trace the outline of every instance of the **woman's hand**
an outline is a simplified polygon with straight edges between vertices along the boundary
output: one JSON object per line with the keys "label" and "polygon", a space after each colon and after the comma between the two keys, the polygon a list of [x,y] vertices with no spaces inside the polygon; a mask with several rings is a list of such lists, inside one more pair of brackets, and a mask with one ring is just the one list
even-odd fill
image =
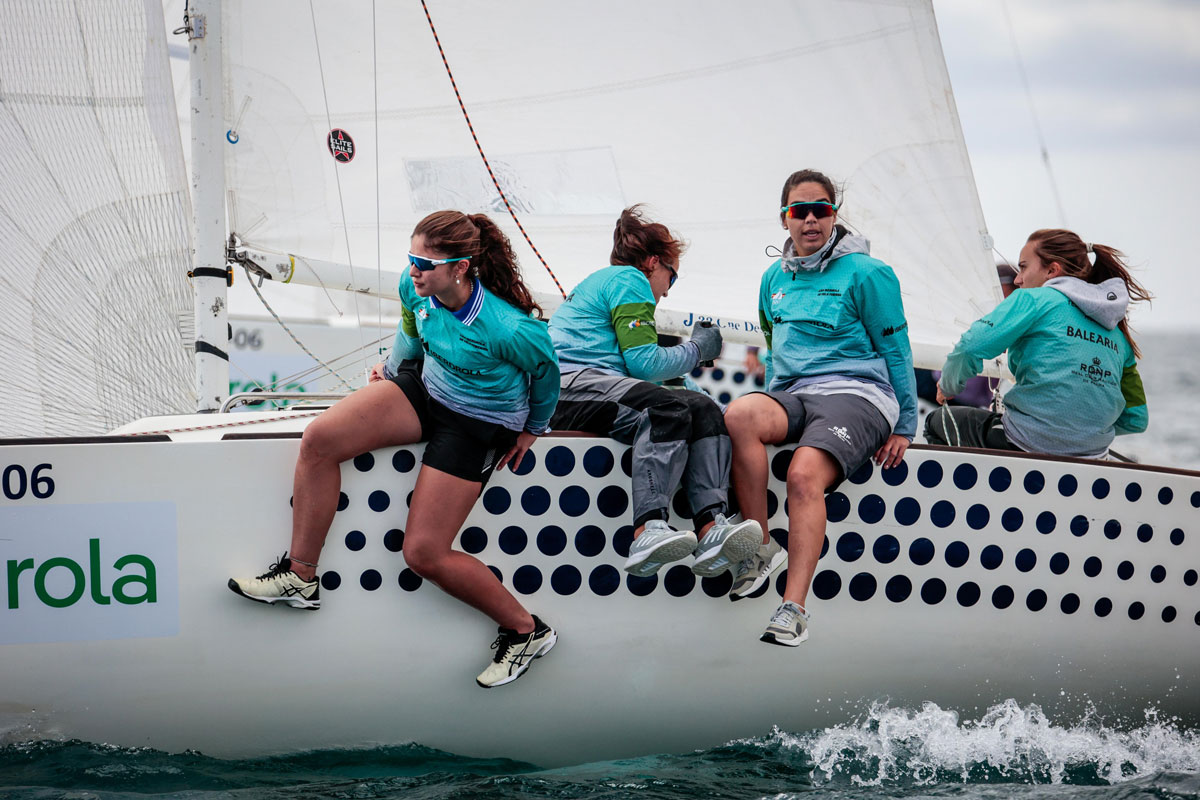
{"label": "woman's hand", "polygon": [[386,379],[384,369],[384,363],[380,362],[373,366],[368,377],[368,382],[371,383]]}
{"label": "woman's hand", "polygon": [[523,459],[525,454],[536,440],[538,436],[527,431],[522,431],[519,435],[515,444],[500,460],[495,467],[496,471],[502,469],[506,464],[510,464],[511,471],[516,472]]}
{"label": "woman's hand", "polygon": [[939,382],[936,386],[936,400],[939,405],[944,405],[954,397],[945,395]]}
{"label": "woman's hand", "polygon": [[875,454],[874,459],[876,463],[886,469],[897,466],[901,462],[910,443],[907,438],[893,433]]}

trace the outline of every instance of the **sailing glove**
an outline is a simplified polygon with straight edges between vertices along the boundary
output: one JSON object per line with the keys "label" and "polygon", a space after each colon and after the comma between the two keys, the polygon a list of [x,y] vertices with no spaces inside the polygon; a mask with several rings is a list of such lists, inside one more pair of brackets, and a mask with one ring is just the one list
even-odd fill
{"label": "sailing glove", "polygon": [[701,363],[714,360],[719,356],[722,348],[722,337],[719,329],[715,327],[702,327],[697,325],[693,328],[690,341],[697,345],[699,352],[699,359]]}

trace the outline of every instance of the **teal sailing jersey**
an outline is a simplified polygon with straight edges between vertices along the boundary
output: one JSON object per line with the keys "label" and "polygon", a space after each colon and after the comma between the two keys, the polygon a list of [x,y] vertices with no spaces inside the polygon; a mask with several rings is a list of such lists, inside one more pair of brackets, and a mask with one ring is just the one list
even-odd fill
{"label": "teal sailing jersey", "polygon": [[659,347],[654,317],[656,304],[649,281],[641,271],[632,266],[611,266],[592,273],[573,290],[550,320],[550,335],[564,373],[593,368],[611,374],[658,382],[683,375],[695,368],[699,360],[699,348],[691,342],[668,348]]}
{"label": "teal sailing jersey", "polygon": [[407,272],[399,285],[403,314],[386,367],[393,374],[403,360],[424,358],[423,381],[431,396],[443,405],[471,417],[538,434],[546,432],[559,395],[559,368],[546,324],[521,311],[489,292],[476,278],[470,300],[457,312],[450,312],[433,297],[421,297],[417,293]]}

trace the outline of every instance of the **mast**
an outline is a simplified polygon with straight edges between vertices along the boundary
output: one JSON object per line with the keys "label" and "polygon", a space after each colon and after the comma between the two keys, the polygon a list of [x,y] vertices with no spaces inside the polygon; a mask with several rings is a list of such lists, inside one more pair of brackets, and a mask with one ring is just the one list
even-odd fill
{"label": "mast", "polygon": [[189,60],[191,95],[191,172],[193,223],[192,279],[195,323],[195,374],[199,413],[210,413],[218,410],[228,393],[229,379],[227,286],[229,281],[225,253],[225,184],[222,151],[222,103],[221,0],[191,0],[189,19]]}

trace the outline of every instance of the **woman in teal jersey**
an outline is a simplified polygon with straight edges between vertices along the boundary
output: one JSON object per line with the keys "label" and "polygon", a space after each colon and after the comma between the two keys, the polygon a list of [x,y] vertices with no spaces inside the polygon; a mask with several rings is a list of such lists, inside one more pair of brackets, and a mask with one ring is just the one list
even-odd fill
{"label": "woman in teal jersey", "polygon": [[321,414],[304,432],[295,473],[291,549],[263,576],[228,581],[232,591],[253,600],[309,609],[320,608],[317,561],[334,516],[340,492],[340,463],[357,455],[388,446],[427,441],[408,513],[403,551],[408,567],[456,598],[484,612],[500,625],[493,659],[476,681],[485,688],[509,683],[556,643],[555,631],[525,609],[482,562],[450,546],[493,471],[509,464],[514,470],[538,435],[546,431],[558,396],[559,370],[545,323],[530,316],[537,308],[524,284],[508,239],[489,217],[441,210],[420,221],[412,234],[408,273],[401,281],[402,319],[389,360],[373,368],[369,383]]}
{"label": "woman in teal jersey", "polygon": [[[636,206],[623,212],[615,227],[609,267],[594,272],[576,287],[551,319],[550,330],[562,370],[560,399],[552,423],[554,428],[590,432],[632,445],[633,511],[634,537],[624,569],[637,576],[651,576],[667,563],[695,554],[692,571],[703,577],[717,576],[756,551],[762,533],[756,522],[732,522],[726,519],[730,445],[719,407],[705,393],[665,388],[658,383],[681,376],[720,353],[721,337],[717,328],[695,328],[691,341],[672,347],[660,347],[654,319],[655,307],[678,278],[683,244],[662,224],[645,220]],[[670,500],[681,480],[689,502],[694,530],[675,530],[667,525]]]}
{"label": "woman in teal jersey", "polygon": [[938,401],[942,403],[959,393],[967,380],[980,372],[983,361],[1008,350],[1008,364],[1017,384],[1004,396],[1004,414],[982,409],[944,405],[926,418],[926,438],[932,444],[1021,450],[1077,457],[1104,458],[1115,435],[1145,431],[1148,421],[1145,395],[1135,361],[1140,354],[1128,328],[1127,311],[1131,301],[1149,300],[1150,295],[1131,275],[1119,251],[1101,244],[1087,244],[1075,233],[1058,228],[1034,231],[1021,251],[1015,291],[990,313],[968,328],[948,357],[938,384]]}
{"label": "woman in teal jersey", "polygon": [[760,285],[759,316],[767,344],[767,391],[747,394],[731,403],[725,415],[733,446],[732,475],[734,489],[743,514],[767,531],[768,444],[797,444],[786,473],[789,524],[787,552],[766,536],[759,551],[736,569],[732,600],[754,593],[785,560],[789,563],[783,600],[760,639],[765,642],[793,647],[808,639],[807,595],[823,543],[826,521],[824,494],[873,456],[884,469],[899,464],[916,430],[915,379],[898,281],[890,266],[867,255],[869,243],[836,224],[838,207],[835,184],[821,172],[805,170],[791,174],[782,190],[780,218],[788,234],[781,257],[766,270]]}

